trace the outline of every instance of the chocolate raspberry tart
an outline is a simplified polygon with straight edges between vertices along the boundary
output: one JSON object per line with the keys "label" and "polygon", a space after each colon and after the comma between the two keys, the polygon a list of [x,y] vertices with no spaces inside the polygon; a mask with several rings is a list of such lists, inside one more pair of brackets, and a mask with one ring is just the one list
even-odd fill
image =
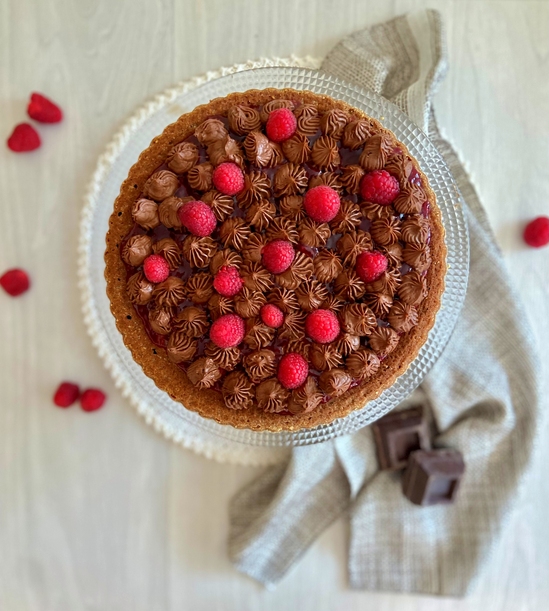
{"label": "chocolate raspberry tart", "polygon": [[105,259],[108,297],[119,329],[134,358],[156,385],[187,408],[221,423],[256,430],[294,430],[325,424],[362,407],[392,384],[415,358],[434,322],[444,285],[446,251],[440,213],[426,178],[403,144],[375,120],[340,101],[303,91],[273,89],[232,94],[195,109],[164,130],[141,155],[121,187],[110,221]]}

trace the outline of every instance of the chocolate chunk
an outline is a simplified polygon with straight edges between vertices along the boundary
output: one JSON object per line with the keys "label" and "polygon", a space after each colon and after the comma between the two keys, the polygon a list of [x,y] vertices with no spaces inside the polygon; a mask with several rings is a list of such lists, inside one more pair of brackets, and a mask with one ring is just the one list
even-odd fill
{"label": "chocolate chunk", "polygon": [[382,470],[396,470],[405,468],[410,453],[417,450],[427,450],[431,449],[429,426],[422,407],[414,407],[409,409],[392,412],[372,424],[373,431],[379,463]]}
{"label": "chocolate chunk", "polygon": [[454,501],[465,467],[462,455],[459,451],[446,449],[438,449],[430,451],[419,450],[412,453],[409,458],[408,466],[404,474],[402,483],[404,495],[413,503],[424,506],[438,504],[449,504]]}

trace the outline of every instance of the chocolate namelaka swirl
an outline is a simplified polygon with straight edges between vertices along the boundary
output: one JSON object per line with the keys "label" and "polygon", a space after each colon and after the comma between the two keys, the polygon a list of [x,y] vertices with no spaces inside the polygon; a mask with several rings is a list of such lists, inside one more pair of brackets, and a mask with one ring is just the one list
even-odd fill
{"label": "chocolate namelaka swirl", "polygon": [[335,368],[326,371],[321,374],[319,380],[319,385],[325,394],[332,397],[340,396],[349,390],[353,381],[350,375],[345,369]]}
{"label": "chocolate namelaka swirl", "polygon": [[185,284],[181,279],[174,276],[169,276],[166,280],[161,283],[156,285],[153,293],[156,304],[161,307],[174,307],[183,302],[186,296]]}
{"label": "chocolate namelaka swirl", "polygon": [[286,410],[289,396],[289,391],[282,386],[278,380],[274,378],[270,378],[260,383],[256,388],[256,399],[260,408],[267,412],[276,413],[282,412]]}
{"label": "chocolate namelaka swirl", "polygon": [[266,349],[261,349],[250,353],[243,358],[243,365],[251,381],[256,384],[275,375],[277,362],[276,355],[272,350]]}
{"label": "chocolate namelaka swirl", "polygon": [[181,221],[179,216],[179,212],[183,205],[194,199],[191,197],[180,198],[173,196],[168,198],[167,198],[160,203],[158,207],[158,214],[160,223],[169,229],[181,229],[182,227]]}
{"label": "chocolate namelaka swirl", "polygon": [[127,291],[130,301],[136,305],[145,305],[152,299],[155,286],[145,278],[143,272],[138,272],[130,277],[127,282]]}
{"label": "chocolate namelaka swirl", "polygon": [[167,262],[171,270],[177,269],[181,263],[181,252],[177,243],[171,238],[164,238],[155,243],[152,248],[154,253],[162,256]]}
{"label": "chocolate namelaka swirl", "polygon": [[264,324],[257,317],[252,317],[246,321],[246,333],[244,337],[244,343],[253,350],[261,349],[269,345],[273,340],[275,333],[275,329]]}
{"label": "chocolate namelaka swirl", "polygon": [[[285,97],[256,91],[250,98],[238,93],[233,103],[216,99],[211,115],[202,111],[187,132],[174,131],[168,141],[163,137],[150,145],[166,147],[154,157],[157,163],[127,182],[132,195],[129,206],[111,219],[111,231],[125,222],[126,231],[116,239],[117,255],[125,267],[116,278],[126,275],[126,299],[138,316],[126,316],[117,323],[120,328],[144,329],[154,347],[146,373],[162,365],[167,373],[154,377],[166,389],[170,375],[181,387],[170,388],[170,394],[193,409],[208,414],[215,408],[217,420],[250,427],[305,426],[349,411],[349,405],[377,396],[384,383],[409,363],[432,321],[433,307],[439,297],[443,265],[438,211],[426,180],[404,146],[374,120],[342,104],[295,92]],[[365,175],[383,169],[397,178],[400,189],[393,203],[384,206],[361,198],[361,185]],[[324,344],[312,341],[306,330],[307,315],[322,308],[337,314],[341,331],[334,341]],[[222,349],[209,338],[211,324],[228,313],[244,319],[244,338],[240,345]],[[208,236],[194,235],[181,223],[183,206],[199,199],[211,209],[217,225]],[[280,358],[291,351],[304,357],[310,368],[305,384],[289,392],[277,377]],[[339,210],[325,223],[310,217],[306,194],[318,186],[329,187],[340,197]],[[278,144],[269,139],[265,125],[271,111],[287,108],[296,115],[296,133]],[[275,239],[290,243],[295,253],[287,270],[273,275],[262,258],[265,245]],[[236,194],[227,195],[221,182],[213,181],[214,170],[222,163],[235,164],[242,173],[244,186]],[[387,270],[366,282],[356,262],[360,254],[376,250],[387,258]],[[150,254],[160,255],[168,264],[169,277],[158,285],[148,281],[141,267]],[[236,270],[242,283],[229,297],[219,293],[213,280],[225,269]],[[283,314],[275,329],[262,321],[264,304],[275,304]],[[108,269],[113,260],[108,250],[107,280],[110,297],[114,286]],[[139,360],[143,351],[134,347],[132,351]]]}
{"label": "chocolate namelaka swirl", "polygon": [[154,173],[145,183],[143,191],[145,195],[157,201],[161,201],[169,197],[173,196],[179,187],[179,181],[176,174],[166,170],[162,170]]}
{"label": "chocolate namelaka swirl", "polygon": [[186,372],[189,379],[193,385],[200,389],[204,389],[212,387],[221,377],[222,375],[221,371],[213,359],[206,357],[200,357],[189,365]]}
{"label": "chocolate namelaka swirl", "polygon": [[343,186],[340,180],[340,175],[333,171],[326,171],[311,177],[309,181],[309,188],[311,189],[317,186],[325,185],[330,187],[335,190],[338,194],[342,194]]}
{"label": "chocolate namelaka swirl", "polygon": [[160,335],[167,335],[172,331],[173,308],[156,308],[149,310],[148,320],[152,331]]}
{"label": "chocolate namelaka swirl", "polygon": [[207,148],[208,156],[213,165],[216,166],[226,162],[232,162],[241,167],[243,166],[243,154],[239,144],[234,139],[227,137],[224,139],[215,141]]}
{"label": "chocolate namelaka swirl", "polygon": [[242,257],[236,252],[230,249],[224,249],[216,252],[210,260],[209,267],[211,274],[213,275],[217,274],[221,267],[234,267],[239,268],[242,264]]}
{"label": "chocolate namelaka swirl", "polygon": [[195,130],[194,134],[201,145],[207,147],[215,143],[216,141],[223,140],[228,136],[228,132],[224,124],[221,120],[214,118],[209,118],[202,122]]}
{"label": "chocolate namelaka swirl", "polygon": [[181,142],[173,147],[168,154],[166,162],[169,169],[176,174],[181,174],[190,170],[197,162],[199,158],[199,152],[197,146],[190,142]]}
{"label": "chocolate namelaka swirl", "polygon": [[188,306],[181,310],[173,319],[172,324],[175,328],[179,329],[189,336],[199,338],[205,334],[209,326],[208,318],[205,311],[201,308],[193,306]]}
{"label": "chocolate namelaka swirl", "polygon": [[121,256],[124,262],[129,265],[135,267],[139,267],[150,254],[152,254],[153,248],[153,240],[147,235],[135,235],[128,240],[124,245],[121,251]]}
{"label": "chocolate namelaka swirl", "polygon": [[234,210],[234,202],[232,197],[222,194],[214,189],[205,193],[202,197],[201,200],[209,205],[218,221],[222,221],[231,216]]}
{"label": "chocolate namelaka swirl", "polygon": [[380,360],[376,353],[371,350],[364,349],[360,349],[349,356],[346,360],[346,366],[350,374],[354,377],[361,380],[369,378],[377,372],[380,366]]}
{"label": "chocolate namelaka swirl", "polygon": [[390,327],[376,327],[372,332],[369,338],[370,347],[377,353],[382,355],[386,355],[392,352],[396,347],[399,341],[399,336],[397,332]]}
{"label": "chocolate namelaka swirl", "polygon": [[205,352],[206,356],[211,358],[218,366],[226,371],[232,371],[240,362],[242,358],[241,352],[237,347],[225,348],[221,348],[217,346],[212,342],[210,342],[206,345]]}
{"label": "chocolate namelaka swirl", "polygon": [[227,375],[224,380],[221,392],[226,406],[235,410],[245,410],[252,407],[255,393],[252,383],[243,372],[236,371]]}
{"label": "chocolate namelaka swirl", "polygon": [[324,398],[323,393],[319,391],[318,386],[314,378],[309,376],[304,384],[300,387],[292,392],[287,409],[293,414],[305,414],[311,412],[320,406]]}
{"label": "chocolate namelaka swirl", "polygon": [[230,129],[237,135],[242,136],[252,131],[258,131],[261,127],[261,120],[259,112],[256,109],[249,106],[241,105],[235,105],[229,109],[227,115]]}
{"label": "chocolate namelaka swirl", "polygon": [[145,230],[150,230],[158,227],[160,223],[158,206],[154,201],[140,197],[135,203],[132,210],[132,217],[135,222]]}
{"label": "chocolate namelaka swirl", "polygon": [[175,363],[179,363],[192,361],[197,353],[198,348],[198,344],[197,340],[192,338],[180,331],[174,331],[169,337],[166,349],[169,360]]}
{"label": "chocolate namelaka swirl", "polygon": [[275,166],[282,158],[279,147],[268,139],[265,135],[258,131],[251,131],[246,137],[243,143],[244,150],[248,161],[260,168],[269,168]]}
{"label": "chocolate namelaka swirl", "polygon": [[213,164],[206,162],[194,166],[187,174],[187,179],[191,187],[195,190],[205,192],[211,190],[212,184]]}
{"label": "chocolate namelaka swirl", "polygon": [[320,118],[318,110],[314,105],[307,104],[303,104],[296,109],[294,113],[297,119],[297,132],[307,136],[315,136],[320,127]]}

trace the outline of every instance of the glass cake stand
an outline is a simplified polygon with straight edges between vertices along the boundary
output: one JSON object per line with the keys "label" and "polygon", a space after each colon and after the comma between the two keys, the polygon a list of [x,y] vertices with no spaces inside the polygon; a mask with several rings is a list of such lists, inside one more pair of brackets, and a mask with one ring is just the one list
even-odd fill
{"label": "glass cake stand", "polygon": [[[219,444],[239,444],[278,448],[318,443],[358,430],[384,415],[404,399],[418,386],[442,353],[455,326],[466,292],[469,263],[468,233],[460,194],[448,168],[435,147],[418,127],[392,103],[374,93],[348,84],[332,76],[310,69],[283,66],[245,70],[210,80],[199,86],[179,91],[175,89],[141,109],[144,115],[133,117],[135,125],[111,144],[111,149],[101,159],[89,192],[81,226],[80,255],[80,281],[83,297],[85,319],[95,345],[118,385],[150,423],[167,435],[189,447],[185,436],[206,437],[211,448]],[[330,424],[294,432],[260,432],[238,429],[203,418],[173,400],[156,386],[133,360],[116,327],[106,294],[103,257],[108,220],[121,183],[126,177],[129,169],[153,138],[180,115],[215,98],[236,92],[270,87],[307,90],[342,100],[377,119],[403,142],[418,161],[436,195],[446,233],[447,257],[447,271],[441,307],[427,341],[414,361],[392,386],[362,408]]]}

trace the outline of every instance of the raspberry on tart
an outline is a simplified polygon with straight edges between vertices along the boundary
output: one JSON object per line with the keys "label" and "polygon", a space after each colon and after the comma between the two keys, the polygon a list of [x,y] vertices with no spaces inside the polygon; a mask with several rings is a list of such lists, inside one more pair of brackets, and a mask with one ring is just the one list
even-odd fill
{"label": "raspberry on tart", "polygon": [[228,266],[222,266],[214,278],[213,285],[216,291],[221,295],[225,297],[232,297],[240,291],[243,285],[243,281],[236,267]]}
{"label": "raspberry on tart", "polygon": [[422,172],[401,143],[375,120],[341,102],[307,92],[265,90],[224,97],[183,116],[142,154],[117,198],[107,240],[107,287],[117,324],[135,359],[158,385],[186,407],[219,422],[257,430],[291,430],[328,423],[361,406],[384,390],[409,364],[427,337],[439,304],[445,270],[443,234],[435,199]]}
{"label": "raspberry on tart", "polygon": [[286,240],[279,239],[268,243],[262,250],[262,260],[263,264],[268,271],[274,274],[279,274],[284,272],[289,269],[295,257],[295,252],[291,243]]}
{"label": "raspberry on tart", "polygon": [[267,137],[274,142],[279,143],[292,137],[297,128],[297,119],[291,110],[287,108],[280,108],[272,111],[269,115],[266,126]]}
{"label": "raspberry on tart", "polygon": [[288,389],[294,389],[300,387],[308,377],[309,367],[307,362],[303,356],[297,353],[287,353],[280,360],[277,373],[278,379],[283,386]]}
{"label": "raspberry on tart", "polygon": [[340,325],[336,314],[330,310],[318,309],[308,315],[305,325],[305,330],[308,336],[314,341],[321,344],[330,343],[336,339],[340,332]]}
{"label": "raspberry on tart", "polygon": [[357,258],[356,265],[356,272],[364,282],[369,283],[373,282],[381,277],[387,269],[388,265],[387,257],[378,251],[369,251],[361,253]]}
{"label": "raspberry on tart", "polygon": [[303,207],[310,218],[315,221],[321,223],[332,221],[338,213],[341,206],[340,197],[336,190],[326,185],[319,185],[308,190],[303,201]]}
{"label": "raspberry on tart", "polygon": [[209,236],[215,229],[217,222],[215,215],[211,208],[205,203],[201,201],[190,201],[182,206],[178,212],[181,223],[192,234],[201,237]]}
{"label": "raspberry on tart", "polygon": [[226,195],[233,196],[241,192],[244,187],[244,176],[242,171],[237,164],[230,162],[223,162],[214,171],[212,177],[212,181],[216,189],[221,193]]}
{"label": "raspberry on tart", "polygon": [[153,254],[146,258],[143,264],[143,270],[146,278],[151,282],[158,284],[163,282],[168,278],[170,271],[169,265],[165,258],[160,255]]}
{"label": "raspberry on tart", "polygon": [[284,319],[284,314],[280,308],[273,304],[266,304],[261,308],[260,315],[263,323],[272,328],[276,329],[282,326]]}
{"label": "raspberry on tart", "polygon": [[385,170],[375,170],[364,175],[360,183],[360,193],[363,199],[369,202],[385,206],[392,204],[396,198],[400,191],[399,181]]}
{"label": "raspberry on tart", "polygon": [[227,314],[220,317],[212,323],[209,335],[212,342],[217,346],[224,349],[234,347],[241,343],[244,337],[245,331],[245,327],[244,320],[239,316],[235,314]]}

